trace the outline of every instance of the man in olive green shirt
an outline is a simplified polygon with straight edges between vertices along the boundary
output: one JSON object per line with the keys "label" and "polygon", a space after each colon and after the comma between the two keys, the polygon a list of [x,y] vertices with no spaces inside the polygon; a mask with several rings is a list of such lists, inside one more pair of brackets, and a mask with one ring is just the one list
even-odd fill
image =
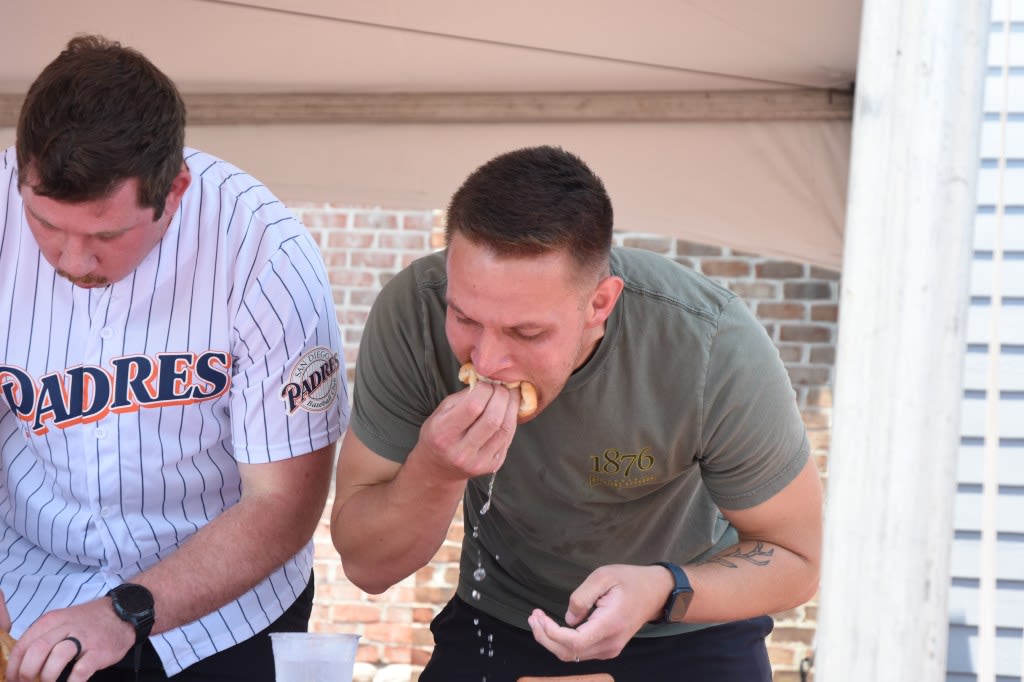
{"label": "man in olive green shirt", "polygon": [[[770,680],[764,637],[771,629],[769,614],[801,604],[816,592],[821,542],[821,490],[791,386],[773,343],[740,299],[706,278],[653,253],[611,247],[612,210],[602,183],[579,158],[559,149],[542,146],[501,155],[474,172],[454,196],[448,213],[447,249],[413,263],[386,286],[370,314],[357,363],[352,421],[339,458],[331,532],[349,578],[365,591],[381,592],[427,563],[441,544],[460,501],[466,525],[457,595],[433,623],[436,650],[420,680],[516,680],[523,676],[607,671],[617,680],[691,679]],[[502,385],[522,381],[535,385],[539,410],[519,417],[520,392]],[[465,361],[494,381],[467,388],[457,378]]]}

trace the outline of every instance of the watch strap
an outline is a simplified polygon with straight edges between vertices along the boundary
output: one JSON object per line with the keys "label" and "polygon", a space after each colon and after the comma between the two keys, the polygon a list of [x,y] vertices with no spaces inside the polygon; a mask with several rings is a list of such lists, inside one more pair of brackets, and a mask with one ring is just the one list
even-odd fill
{"label": "watch strap", "polygon": [[[669,594],[663,607],[660,619],[652,622],[659,623],[671,623],[680,622],[688,607],[693,594],[693,589],[685,572],[680,565],[671,562],[660,561],[653,564],[664,567],[672,574],[674,583],[673,588]],[[673,613],[677,613],[677,617],[673,619]]]}
{"label": "watch strap", "polygon": [[134,628],[136,636],[133,659],[135,672],[137,676],[141,665],[141,657],[143,645],[149,636],[155,621],[154,601],[151,592],[143,586],[132,583],[125,583],[108,591],[106,596],[110,597],[115,614]]}

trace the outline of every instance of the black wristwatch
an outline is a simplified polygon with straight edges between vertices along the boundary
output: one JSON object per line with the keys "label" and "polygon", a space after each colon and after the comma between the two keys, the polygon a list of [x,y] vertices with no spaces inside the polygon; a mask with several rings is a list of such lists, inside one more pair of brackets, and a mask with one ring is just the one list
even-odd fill
{"label": "black wristwatch", "polygon": [[673,577],[675,584],[665,603],[660,620],[652,621],[659,623],[677,623],[682,622],[692,600],[694,593],[688,578],[683,570],[679,565],[669,562],[657,562],[652,565],[660,565],[669,570]]}
{"label": "black wristwatch", "polygon": [[150,591],[141,585],[130,583],[124,583],[110,590],[107,594],[111,599],[114,611],[118,617],[131,625],[135,629],[136,637],[134,648],[134,668],[137,673],[141,663],[141,656],[142,648],[152,629],[155,618],[154,600]]}

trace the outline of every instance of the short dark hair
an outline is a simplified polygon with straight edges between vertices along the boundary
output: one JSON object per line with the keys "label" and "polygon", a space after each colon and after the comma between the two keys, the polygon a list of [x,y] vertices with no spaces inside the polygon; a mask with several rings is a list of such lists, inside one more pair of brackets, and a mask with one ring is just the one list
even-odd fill
{"label": "short dark hair", "polygon": [[186,113],[184,103],[174,83],[139,52],[97,35],[79,35],[69,41],[65,50],[40,73],[28,91],[18,120],[16,148],[19,167],[18,186],[26,185],[31,177],[33,192],[60,201],[80,203],[106,197],[121,182],[132,177],[139,180],[139,206],[154,208],[155,219],[161,216],[172,182],[182,166]]}
{"label": "short dark hair", "polygon": [[449,241],[457,233],[473,242],[485,245],[499,255],[522,257],[558,250],[567,250],[582,270],[607,270],[612,241],[613,213],[610,199],[602,181],[579,157],[558,147],[539,146],[520,149],[497,156],[474,171],[454,194],[447,210],[446,237]]}

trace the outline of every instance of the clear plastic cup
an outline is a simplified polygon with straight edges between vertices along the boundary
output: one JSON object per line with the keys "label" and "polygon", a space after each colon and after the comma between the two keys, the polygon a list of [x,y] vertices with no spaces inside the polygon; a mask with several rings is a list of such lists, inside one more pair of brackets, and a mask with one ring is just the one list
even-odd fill
{"label": "clear plastic cup", "polygon": [[270,634],[273,650],[276,682],[352,682],[356,654],[360,636],[356,634],[340,633],[329,633],[279,632]]}

